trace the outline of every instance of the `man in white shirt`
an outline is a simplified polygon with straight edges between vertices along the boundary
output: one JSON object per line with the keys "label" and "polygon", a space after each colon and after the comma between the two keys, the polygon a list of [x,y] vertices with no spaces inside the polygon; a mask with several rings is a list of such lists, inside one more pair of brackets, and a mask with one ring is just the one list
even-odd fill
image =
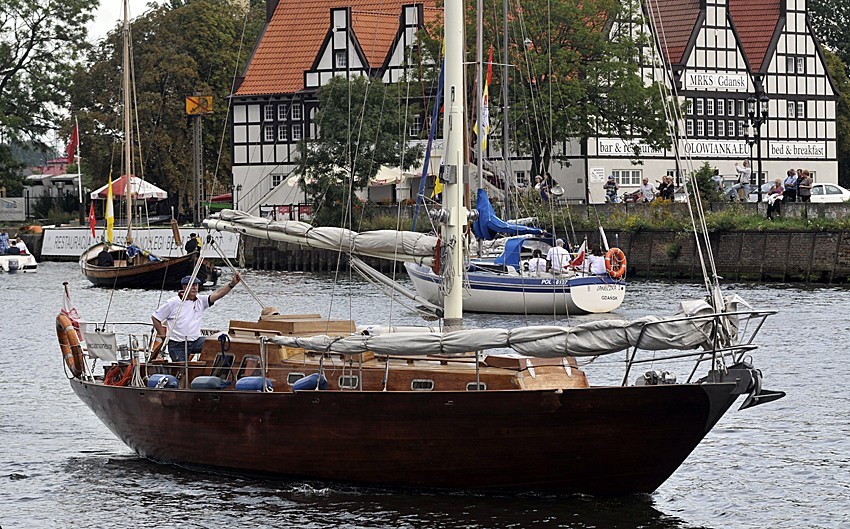
{"label": "man in white shirt", "polygon": [[547,270],[557,274],[563,273],[569,265],[571,259],[570,256],[569,251],[564,248],[564,241],[560,238],[556,240],[556,244],[548,250],[546,259],[547,263]]}
{"label": "man in white shirt", "polygon": [[639,187],[640,197],[639,201],[644,202],[648,202],[654,200],[655,196],[656,190],[654,185],[649,183],[648,177],[643,177],[641,186]]}
{"label": "man in white shirt", "polygon": [[735,167],[738,174],[738,192],[740,200],[745,202],[749,199],[750,189],[750,183],[752,174],[752,170],[749,166],[749,162],[745,159],[742,165],[736,162]]}
{"label": "man in white shirt", "polygon": [[230,282],[209,295],[198,295],[200,281],[196,277],[190,286],[191,275],[184,277],[181,281],[185,294],[185,302],[180,295],[172,297],[152,314],[152,322],[157,334],[157,344],[154,348],[156,357],[162,342],[167,335],[166,324],[172,331],[167,345],[169,354],[172,361],[185,361],[188,354],[197,354],[201,352],[205,339],[201,332],[201,322],[203,312],[228,293],[241,281],[241,275],[237,272],[232,278]]}
{"label": "man in white shirt", "polygon": [[533,251],[532,258],[528,262],[528,269],[529,273],[535,275],[540,276],[542,272],[545,272],[547,267],[547,263],[545,259],[542,258],[542,253],[540,249],[536,249]]}

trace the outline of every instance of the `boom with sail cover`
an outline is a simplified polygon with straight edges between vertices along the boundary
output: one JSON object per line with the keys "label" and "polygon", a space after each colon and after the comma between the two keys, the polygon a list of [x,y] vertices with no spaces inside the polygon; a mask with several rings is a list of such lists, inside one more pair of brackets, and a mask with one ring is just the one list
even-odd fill
{"label": "boom with sail cover", "polygon": [[498,217],[493,209],[488,196],[485,190],[479,189],[476,196],[476,207],[479,215],[477,220],[473,224],[472,228],[476,237],[483,240],[491,240],[496,238],[501,235],[545,235],[545,231],[539,228],[531,227],[519,224],[506,222]]}

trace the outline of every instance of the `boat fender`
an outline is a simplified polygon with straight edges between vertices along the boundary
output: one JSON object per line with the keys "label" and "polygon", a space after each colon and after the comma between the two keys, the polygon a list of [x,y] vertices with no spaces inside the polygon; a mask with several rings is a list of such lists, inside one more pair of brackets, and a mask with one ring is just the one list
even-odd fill
{"label": "boat fender", "polygon": [[236,390],[247,391],[263,391],[263,381],[265,381],[266,387],[266,391],[273,391],[272,383],[270,379],[259,376],[248,376],[237,380],[235,387]]}
{"label": "boat fender", "polygon": [[320,376],[317,372],[304,377],[292,384],[292,390],[295,391],[318,390],[326,390],[328,386],[327,380],[324,376]]}
{"label": "boat fender", "polygon": [[624,252],[620,249],[616,247],[612,247],[607,252],[605,256],[605,263],[608,273],[613,279],[620,279],[625,275],[627,266],[626,258]]}
{"label": "boat fender", "polygon": [[147,387],[152,388],[178,388],[178,380],[173,375],[167,374],[153,374],[148,378]]}
{"label": "boat fender", "polygon": [[57,336],[62,354],[66,365],[74,377],[78,378],[82,375],[84,363],[83,354],[79,336],[70,319],[66,314],[59,314],[56,318],[56,328]]}
{"label": "boat fender", "polygon": [[191,389],[210,389],[217,390],[225,387],[229,384],[217,376],[199,376],[191,381]]}

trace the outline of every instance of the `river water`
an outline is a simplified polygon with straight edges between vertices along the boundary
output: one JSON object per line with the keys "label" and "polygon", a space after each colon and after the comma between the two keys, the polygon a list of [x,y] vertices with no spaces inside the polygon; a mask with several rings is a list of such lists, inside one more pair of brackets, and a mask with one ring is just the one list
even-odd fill
{"label": "river water", "polygon": [[[108,304],[111,321],[149,321],[150,314],[165,297],[157,291],[111,291],[90,286],[73,263],[43,263],[36,275],[0,275],[0,294],[4,308],[0,334],[7,345],[0,356],[0,514],[1,529],[22,528],[250,527],[357,528],[779,528],[850,527],[850,433],[847,348],[850,289],[744,284],[727,285],[755,307],[779,309],[760,335],[763,347],[754,353],[756,364],[765,373],[765,387],[788,392],[786,399],[742,411],[731,410],[671,478],[653,494],[613,499],[578,496],[507,495],[495,498],[467,492],[448,493],[386,490],[324,483],[250,480],[196,472],[144,461],[114,437],[73,394],[64,376],[53,323],[62,298],[62,281],[69,281],[74,302],[85,320],[104,319]],[[328,275],[247,271],[244,276],[258,298],[286,313],[314,312],[364,323],[424,324],[419,316],[358,279]],[[700,284],[649,282],[631,282],[625,303],[614,316],[628,318],[674,312],[676,300],[702,295]],[[257,319],[260,306],[242,285],[205,314],[205,327],[223,327],[229,319]],[[549,317],[470,315],[465,320],[467,327],[520,325],[551,322]],[[586,368],[592,383],[616,379],[604,364]],[[575,451],[594,449],[591,438]]]}

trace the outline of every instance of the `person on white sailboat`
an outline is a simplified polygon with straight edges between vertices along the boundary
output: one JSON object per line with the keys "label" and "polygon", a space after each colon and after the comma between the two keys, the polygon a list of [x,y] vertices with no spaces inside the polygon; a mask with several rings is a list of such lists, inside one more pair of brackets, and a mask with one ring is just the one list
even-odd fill
{"label": "person on white sailboat", "polygon": [[533,275],[539,276],[547,270],[547,261],[542,258],[542,253],[540,249],[535,249],[532,254],[532,258],[528,262],[528,272]]}
{"label": "person on white sailboat", "polygon": [[607,270],[604,257],[601,248],[598,244],[593,244],[589,253],[585,257],[582,263],[582,271],[589,274],[598,275],[607,275]]}
{"label": "person on white sailboat", "polygon": [[201,332],[201,322],[203,312],[231,291],[241,280],[241,275],[237,272],[233,276],[230,282],[208,295],[198,295],[200,281],[196,277],[190,286],[191,276],[184,277],[181,282],[186,293],[186,301],[181,308],[181,295],[171,298],[152,314],[152,322],[157,334],[157,343],[154,348],[157,354],[167,334],[165,324],[172,329],[170,338],[167,345],[169,355],[172,361],[186,361],[187,355],[201,353],[205,339]]}
{"label": "person on white sailboat", "polygon": [[555,246],[551,247],[547,253],[547,266],[546,271],[558,274],[565,272],[570,263],[571,259],[569,251],[564,248],[564,243],[563,239],[557,238]]}

